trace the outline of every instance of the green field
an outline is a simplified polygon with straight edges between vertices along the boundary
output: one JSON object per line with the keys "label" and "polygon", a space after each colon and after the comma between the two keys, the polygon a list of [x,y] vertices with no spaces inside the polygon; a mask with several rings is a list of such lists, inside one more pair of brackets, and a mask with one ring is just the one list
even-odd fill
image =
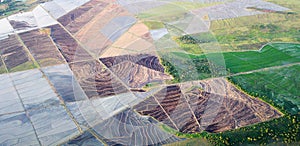
{"label": "green field", "polygon": [[275,106],[286,113],[291,114],[295,114],[300,113],[300,73],[300,65],[297,65],[285,68],[266,71],[248,74],[244,75],[234,76],[229,78],[232,82],[240,87],[245,91],[250,94],[256,97],[259,97]]}
{"label": "green field", "polygon": [[19,12],[28,11],[32,9],[39,4],[45,2],[50,1],[48,0],[22,0],[24,1],[16,0],[4,0],[4,2],[0,3],[0,18],[9,16],[10,15],[14,14]]}
{"label": "green field", "polygon": [[[300,44],[282,44],[270,44],[265,46],[259,51],[228,52],[220,53],[213,53],[202,55],[192,55],[178,52],[168,53],[161,53],[162,61],[163,64],[166,68],[167,72],[174,76],[176,81],[184,81],[200,79],[219,76],[251,71],[270,67],[286,65],[293,63],[300,63],[299,51],[300,53]],[[190,73],[186,72],[190,70]]]}
{"label": "green field", "polygon": [[[185,138],[189,139],[180,143],[181,144],[186,144],[194,145],[189,141],[194,141],[196,145],[196,143],[207,145],[221,146],[236,145],[271,145],[281,143],[281,145],[299,145],[300,135],[300,114],[294,115],[286,115],[280,118],[271,120],[269,121],[252,125],[224,132],[216,133],[211,133],[205,132],[192,134],[188,134],[177,132],[174,133],[173,130],[169,130],[169,128],[164,128],[165,132],[170,132],[176,135],[181,138]],[[196,138],[200,141],[195,141]],[[172,144],[176,145],[177,143]]]}
{"label": "green field", "polygon": [[[260,15],[241,17],[230,19],[212,21],[210,28],[221,47],[222,51],[229,51],[252,50],[256,50],[260,46],[268,42],[300,42],[300,1],[296,0],[283,1],[279,0],[266,0],[268,1],[289,8],[291,13],[268,13]],[[206,35],[204,34],[197,34],[200,35]],[[202,43],[205,44],[210,44],[208,43]]]}
{"label": "green field", "polygon": [[184,18],[187,13],[191,10],[204,7],[220,4],[222,2],[208,3],[202,3],[184,2],[168,2],[160,6],[153,9],[148,10],[139,14],[138,13],[138,18],[143,19],[141,20],[147,21],[168,22],[176,21],[180,19],[180,18]]}

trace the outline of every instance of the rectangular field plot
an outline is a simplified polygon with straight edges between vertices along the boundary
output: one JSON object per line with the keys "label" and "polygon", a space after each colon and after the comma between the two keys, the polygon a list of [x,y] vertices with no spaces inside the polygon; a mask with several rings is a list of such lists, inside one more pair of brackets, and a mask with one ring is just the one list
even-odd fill
{"label": "rectangular field plot", "polygon": [[64,108],[60,105],[55,105],[57,106],[53,106],[45,108],[38,109],[33,111],[29,111],[28,115],[32,122],[34,127],[35,127],[39,140],[40,140],[42,145],[56,145],[65,141],[66,141],[79,134],[79,131],[78,131],[76,126],[71,119]]}
{"label": "rectangular field plot", "polygon": [[80,46],[76,40],[67,32],[60,26],[59,25],[55,25],[48,28],[52,29],[51,30],[51,36],[59,50],[60,50],[62,54],[68,63],[76,61],[88,60],[92,59],[92,56],[88,55],[90,54],[84,50],[82,46]]}
{"label": "rectangular field plot", "polygon": [[1,115],[0,118],[0,129],[1,127],[0,136],[0,145],[27,145],[38,146],[39,144],[38,140],[36,136],[33,128],[30,121],[26,115],[26,114],[22,112],[23,113],[17,113],[6,115]]}
{"label": "rectangular field plot", "polygon": [[67,12],[60,6],[54,1],[50,1],[42,4],[41,5],[48,13],[50,13],[50,15],[56,19],[64,15],[65,14],[67,14]]}
{"label": "rectangular field plot", "polygon": [[48,107],[48,106],[57,105],[59,104],[59,99],[57,95],[48,82],[43,76],[42,72],[38,70],[29,70],[31,71],[26,71],[14,73],[11,74],[12,79],[22,101],[26,110]]}
{"label": "rectangular field plot", "polygon": [[104,98],[101,98],[90,100],[93,106],[98,113],[98,116],[102,118],[103,119],[107,119],[124,110],[129,107],[131,107],[136,104],[142,101],[143,99],[137,97],[132,93],[123,93],[125,94],[121,94]]}
{"label": "rectangular field plot", "polygon": [[119,4],[123,6],[130,12],[134,14],[138,14],[143,12],[160,6],[166,4],[165,2],[162,2],[154,0],[149,0],[141,2],[142,1],[135,1],[121,0],[117,0]]}
{"label": "rectangular field plot", "polygon": [[25,108],[28,110],[42,108],[59,104],[59,99],[57,95],[48,82],[43,76],[42,72],[36,69],[36,70],[25,71],[21,72],[13,73],[11,75],[12,79],[20,97],[21,98]]}
{"label": "rectangular field plot", "polygon": [[63,64],[61,65],[53,66],[44,68],[42,69],[45,74],[55,88],[59,95],[63,98],[64,102],[73,102],[75,101],[87,99],[86,95],[84,93],[78,83],[74,77],[72,72],[67,64]]}
{"label": "rectangular field plot", "polygon": [[2,26],[0,30],[0,40],[8,37],[8,35],[12,34],[14,30],[13,29],[13,28],[7,19],[8,18],[3,18],[5,19],[0,19],[0,26]]}
{"label": "rectangular field plot", "polygon": [[233,18],[252,15],[263,14],[263,13],[264,12],[247,10],[248,8],[253,7],[261,9],[263,9],[275,11],[286,11],[290,9],[285,8],[269,2],[267,2],[260,0],[236,0],[238,1],[229,2],[222,4],[214,6],[203,8],[196,10],[192,11],[196,14],[202,17],[208,16],[210,20],[216,20]]}
{"label": "rectangular field plot", "polygon": [[97,56],[102,52],[125,32],[130,26],[131,25],[136,21],[134,17],[132,16],[125,10],[122,7],[111,4],[109,5],[108,5],[106,10],[98,14],[77,33],[76,34],[76,38],[91,52],[95,55],[97,55]]}
{"label": "rectangular field plot", "polygon": [[23,13],[19,13],[8,17],[8,19],[12,26],[16,32],[22,32],[35,29],[38,28],[38,25],[34,16],[32,12],[27,12]]}
{"label": "rectangular field plot", "polygon": [[95,14],[97,14],[101,12],[108,4],[109,3],[105,3],[99,0],[91,0],[91,1],[71,11],[67,14],[59,18],[58,21],[68,30],[73,34],[74,34],[79,31],[82,27],[94,18]]}
{"label": "rectangular field plot", "polygon": [[77,122],[81,128],[82,130],[86,130],[92,126],[97,124],[102,121],[103,121],[103,118],[101,117],[96,109],[98,107],[94,107],[94,106],[90,100],[79,100],[81,101],[71,102],[67,102],[66,105],[67,107],[70,111],[74,118]]}
{"label": "rectangular field plot", "polygon": [[161,130],[155,122],[150,119],[140,116],[136,113],[130,110],[126,110],[105,121],[93,127],[93,129],[101,139],[109,145],[161,145],[178,141],[180,140],[176,137]]}
{"label": "rectangular field plot", "polygon": [[47,66],[48,66],[65,63],[64,62],[63,58],[59,51],[54,44],[49,36],[50,30],[48,29],[42,29],[40,30],[34,30],[27,32],[19,34],[22,40],[26,46],[28,48],[35,59],[42,67]]}
{"label": "rectangular field plot", "polygon": [[105,69],[103,65],[102,65],[96,60],[94,61],[90,61],[78,62],[70,64],[71,68],[74,73],[74,74],[82,88],[85,92],[87,94],[88,98],[96,98],[109,96],[118,94],[128,92],[128,91],[124,85],[119,81],[110,73],[108,69]]}
{"label": "rectangular field plot", "polygon": [[24,109],[21,102],[17,92],[13,85],[12,81],[7,73],[3,75],[0,75],[0,111],[0,115],[10,113],[24,111]]}
{"label": "rectangular field plot", "polygon": [[27,53],[25,50],[25,49],[19,41],[16,35],[11,35],[7,38],[2,40],[0,40],[0,55],[1,55],[8,70],[9,71],[11,72],[20,71],[31,69],[36,67],[32,60],[29,58]]}
{"label": "rectangular field plot", "polygon": [[8,19],[14,29],[17,33],[29,31],[35,29],[44,27],[52,25],[57,24],[57,21],[52,18],[41,6],[37,6],[36,8],[29,12],[19,13],[8,17]]}
{"label": "rectangular field plot", "polygon": [[90,133],[90,132],[87,131],[77,137],[61,145],[64,146],[71,146],[75,145],[80,146],[88,145],[99,146],[104,146],[104,144],[98,140],[95,136]]}

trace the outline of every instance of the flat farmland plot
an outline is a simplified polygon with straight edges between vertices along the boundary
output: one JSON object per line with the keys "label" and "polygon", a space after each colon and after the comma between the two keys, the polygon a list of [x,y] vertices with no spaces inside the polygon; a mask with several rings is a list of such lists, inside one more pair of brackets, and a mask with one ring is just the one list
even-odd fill
{"label": "flat farmland plot", "polygon": [[5,115],[1,115],[0,118],[0,128],[2,129],[0,132],[1,137],[0,142],[3,145],[39,145],[39,142],[36,136],[33,128],[31,124],[31,122],[24,112],[20,112],[22,113],[16,113]]}
{"label": "flat farmland plot", "polygon": [[124,33],[129,29],[132,24],[136,21],[134,17],[129,14],[128,12],[118,5],[111,4],[107,6],[106,10],[98,14],[88,23],[81,29],[76,33],[75,37],[91,52],[95,55],[97,56],[103,52],[110,45]]}
{"label": "flat farmland plot", "polygon": [[1,30],[0,31],[0,40],[8,37],[8,35],[13,33],[14,29],[13,28],[9,22],[6,18],[2,19],[0,21],[0,26],[2,26]]}
{"label": "flat farmland plot", "polygon": [[13,15],[9,17],[8,18],[9,21],[13,27],[15,31],[20,32],[22,32],[35,29],[38,28],[38,25],[32,12],[24,12],[26,13],[21,13]]}
{"label": "flat farmland plot", "polygon": [[19,13],[8,17],[8,19],[14,29],[17,33],[29,31],[35,29],[44,27],[52,25],[57,24],[56,20],[55,20],[40,6],[38,6],[30,12]]}
{"label": "flat farmland plot", "polygon": [[99,0],[91,0],[91,1],[71,11],[65,15],[59,18],[58,21],[68,30],[73,34],[74,34],[80,30],[86,24],[94,18],[95,14],[99,14],[100,12],[104,10],[104,8],[109,4]]}
{"label": "flat farmland plot", "polygon": [[101,146],[105,146],[104,144],[97,139],[94,135],[87,131],[85,131],[85,132],[78,136],[63,144],[62,144],[63,146],[76,145],[88,145]]}
{"label": "flat farmland plot", "polygon": [[86,95],[84,93],[75,78],[72,72],[67,64],[63,64],[54,66],[47,67],[42,69],[43,71],[50,81],[55,88],[59,95],[63,98],[64,102],[73,102],[81,100],[87,99]]}
{"label": "flat farmland plot", "polygon": [[25,70],[35,68],[36,66],[33,62],[29,57],[25,49],[19,41],[16,35],[11,35],[7,38],[2,40],[0,40],[0,52],[3,60],[9,72],[12,72]]}
{"label": "flat farmland plot", "polygon": [[[289,65],[299,63],[300,61],[299,57],[295,55],[299,52],[299,44],[273,44],[268,44],[263,47],[258,51],[229,52],[217,53],[211,53],[204,55],[190,55],[183,53],[177,52],[165,54],[161,57],[167,59],[171,58],[175,62],[168,67],[175,68],[177,70],[170,73],[175,77],[176,71],[181,73],[185,66],[191,66],[196,68],[198,74],[193,75],[191,78],[186,74],[182,74],[184,80],[194,80],[195,77],[200,79],[207,78],[213,75],[213,72],[211,72],[211,67],[216,66],[221,68],[221,71],[226,69],[227,73],[239,73],[253,71],[273,67],[277,67],[285,65]],[[224,62],[220,62],[220,57],[224,58]],[[217,74],[213,76],[222,76],[222,74],[220,75]],[[201,76],[205,74],[208,75]],[[190,63],[186,62],[192,62]]]}
{"label": "flat farmland plot", "polygon": [[64,60],[62,56],[57,48],[49,36],[51,35],[46,32],[50,30],[48,29],[44,29],[40,30],[35,30],[19,34],[22,40],[26,46],[28,48],[35,59],[42,67],[60,64],[64,63]]}
{"label": "flat farmland plot", "polygon": [[163,131],[159,128],[157,123],[156,123],[150,119],[144,118],[139,115],[133,111],[129,109],[124,111],[105,121],[93,127],[93,129],[97,131],[97,135],[103,139],[107,144],[112,145],[119,145],[117,144],[126,145],[162,145],[168,143],[179,141],[180,140],[176,137]]}
{"label": "flat farmland plot", "polygon": [[14,83],[14,85],[17,90],[19,95],[22,100],[23,103],[26,110],[30,110],[34,109],[43,108],[48,106],[57,105],[59,104],[59,100],[58,96],[55,92],[51,87],[51,86],[48,82],[43,76],[42,72],[36,69],[32,70],[14,73],[11,74],[11,77]]}
{"label": "flat farmland plot", "polygon": [[258,96],[262,99],[268,102],[282,110],[290,114],[295,114],[299,113],[300,109],[300,101],[299,99],[300,95],[299,91],[300,87],[299,82],[300,65],[296,65],[294,66],[284,68],[258,72],[245,75],[240,75],[229,78],[232,82],[239,86],[245,91],[253,95]]}
{"label": "flat farmland plot", "polygon": [[153,42],[149,36],[150,36],[149,34],[147,39],[147,36],[143,36],[141,37],[137,36],[136,35],[129,32],[127,32],[119,38],[116,42],[111,45],[114,47],[123,49],[128,50],[128,52],[132,51],[137,52],[146,52],[155,51],[155,47]]}
{"label": "flat farmland plot", "polygon": [[28,113],[29,118],[31,121],[36,130],[36,133],[42,145],[58,145],[58,144],[68,140],[75,136],[79,134],[79,132],[75,124],[69,116],[63,106],[59,105],[54,105],[49,107],[48,107],[30,111]]}
{"label": "flat farmland plot", "polygon": [[[275,47],[271,45],[267,45],[264,47],[259,51],[238,52],[227,53],[223,53],[226,64],[226,67],[230,69],[232,71],[231,72],[235,73],[254,70],[268,67],[285,65],[288,64],[293,63],[300,62],[300,59],[292,55],[293,51],[289,53],[282,51],[285,49],[278,49]],[[293,52],[298,52],[299,51],[298,47],[296,47],[300,45],[296,45],[293,47],[288,49],[293,50],[295,51]]]}
{"label": "flat farmland plot", "polygon": [[0,87],[0,101],[1,99],[0,108],[0,113],[1,115],[4,114],[16,112],[24,111],[24,109],[21,102],[16,89],[15,90],[14,85],[11,79],[8,74],[2,74],[4,75],[0,75],[0,82],[1,80]]}
{"label": "flat farmland plot", "polygon": [[81,45],[79,45],[77,41],[67,32],[60,26],[59,25],[55,25],[48,28],[51,30],[51,35],[50,35],[53,40],[58,48],[61,52],[64,57],[68,63],[76,61],[88,60],[92,59],[92,55],[91,57],[88,52],[85,51]]}

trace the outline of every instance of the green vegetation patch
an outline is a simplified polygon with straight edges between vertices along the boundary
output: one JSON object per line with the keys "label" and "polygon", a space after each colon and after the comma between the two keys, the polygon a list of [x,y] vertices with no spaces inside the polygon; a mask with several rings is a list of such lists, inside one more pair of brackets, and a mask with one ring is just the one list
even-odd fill
{"label": "green vegetation patch", "polygon": [[6,17],[15,13],[23,11],[27,11],[33,8],[39,4],[42,3],[49,1],[49,0],[17,0],[4,0],[4,1],[0,3],[0,18],[5,17]]}
{"label": "green vegetation patch", "polygon": [[170,2],[163,5],[146,11],[139,14],[138,15],[139,18],[143,20],[148,20],[162,22],[169,22],[176,21],[180,19],[185,17],[187,13],[191,10],[206,7],[222,3],[220,2],[211,3],[207,3],[187,2]]}
{"label": "green vegetation patch", "polygon": [[282,111],[289,114],[296,114],[300,112],[300,75],[299,77],[300,71],[300,65],[293,66],[284,68],[265,71],[242,75],[230,77],[229,80],[240,87],[243,90],[252,95],[256,97],[260,97],[260,98],[276,107]]}
{"label": "green vegetation patch", "polygon": [[143,23],[151,30],[159,29],[164,28],[165,28],[165,26],[162,22],[152,21],[144,21]]}
{"label": "green vegetation patch", "polygon": [[181,138],[186,138],[187,140],[186,142],[197,139],[201,141],[197,142],[209,142],[210,145],[218,146],[237,145],[265,145],[275,143],[286,143],[284,144],[293,143],[299,143],[300,137],[300,113],[295,115],[286,115],[282,117],[265,122],[252,125],[224,132],[216,133],[211,133],[205,132],[189,134],[177,132],[174,133],[174,130],[170,130],[170,128],[162,128],[167,132],[169,132]]}
{"label": "green vegetation patch", "polygon": [[300,57],[294,54],[299,54],[300,50],[300,44],[270,44],[265,46],[261,50],[257,51],[232,52],[216,53],[212,53],[199,55],[195,55],[187,54],[179,52],[165,53],[161,53],[162,63],[165,67],[167,72],[174,76],[174,82],[203,79],[211,77],[217,77],[219,76],[251,71],[270,67],[286,65],[300,62]]}
{"label": "green vegetation patch", "polygon": [[9,72],[15,72],[27,70],[37,68],[37,64],[30,61],[27,62],[22,64],[15,67],[11,69],[9,69]]}

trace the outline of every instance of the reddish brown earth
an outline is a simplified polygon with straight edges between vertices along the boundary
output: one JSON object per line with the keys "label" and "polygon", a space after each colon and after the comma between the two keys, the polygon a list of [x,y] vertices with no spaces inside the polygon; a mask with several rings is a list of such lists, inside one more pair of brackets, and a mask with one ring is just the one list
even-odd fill
{"label": "reddish brown earth", "polygon": [[70,66],[75,76],[82,88],[85,92],[89,98],[94,98],[110,96],[122,93],[129,92],[126,87],[113,76],[109,71],[110,70],[103,68],[105,67],[95,60],[96,61],[85,61],[81,62],[71,63]]}
{"label": "reddish brown earth", "polygon": [[68,63],[76,61],[89,60],[93,59],[92,58],[92,56],[82,48],[82,46],[78,44],[78,42],[67,32],[59,25],[54,25],[49,27],[51,30],[51,37],[62,54]]}
{"label": "reddish brown earth", "polygon": [[140,65],[147,67],[147,68],[155,70],[155,71],[164,72],[164,68],[160,63],[158,57],[150,54],[138,54],[136,55],[126,55],[118,56],[114,57],[100,58],[100,61],[104,63],[109,68],[113,66],[123,62],[125,61],[129,61],[137,64]]}
{"label": "reddish brown earth", "polygon": [[101,12],[108,4],[100,0],[93,0],[79,7],[65,15],[59,18],[58,20],[67,30],[73,34],[74,34],[79,31],[82,27],[94,18],[95,14],[97,14]]}
{"label": "reddish brown earth", "polygon": [[165,80],[170,80],[173,78],[172,77],[168,75],[158,71],[153,70],[141,65],[128,61],[124,61],[124,62],[118,64],[111,67],[110,69],[126,84],[130,87],[133,88],[141,88],[147,84],[152,82],[156,82],[161,83]]}
{"label": "reddish brown earth", "polygon": [[[154,95],[158,102],[154,103],[152,98],[148,98],[142,103],[133,107],[141,114],[151,116],[160,121],[168,121],[156,115],[161,112],[165,111],[165,112],[175,124],[179,131],[188,133],[199,132],[198,124],[202,130],[213,132],[220,132],[257,123],[280,117],[282,114],[266,103],[256,98],[254,98],[240,91],[230,83],[224,79],[211,79],[205,81],[182,84],[181,87],[177,86],[169,86]],[[156,111],[163,109],[155,108],[155,104],[160,105],[165,110],[161,111]],[[174,128],[174,124],[166,123],[169,126]],[[196,123],[193,119],[191,115],[195,115]]]}
{"label": "reddish brown earth", "polygon": [[154,95],[154,96],[167,113],[178,128],[180,132],[191,133],[200,131],[200,127],[196,120],[194,115],[192,111],[190,109],[188,104],[181,91],[179,86],[173,85],[175,86],[169,86],[160,91]]}
{"label": "reddish brown earth", "polygon": [[53,43],[51,39],[47,33],[47,30],[35,30],[31,31],[19,34],[20,37],[26,46],[30,51],[33,56],[41,66],[45,66],[61,64],[64,63],[64,60],[61,55],[59,51]]}
{"label": "reddish brown earth", "polygon": [[179,130],[177,128],[172,122],[166,113],[158,103],[154,97],[152,96],[148,98],[134,107],[135,110],[139,112],[139,113],[143,115],[150,116],[163,123],[169,126],[174,129],[175,129]]}
{"label": "reddish brown earth", "polygon": [[35,27],[37,26],[32,26],[26,22],[24,21],[19,21],[11,20],[9,21],[12,26],[15,30],[22,30]]}
{"label": "reddish brown earth", "polygon": [[8,38],[0,40],[0,53],[8,70],[14,69],[13,68],[28,62],[32,64],[33,66],[33,63],[31,59],[29,58],[27,53],[22,45],[18,39],[16,35],[10,35]]}
{"label": "reddish brown earth", "polygon": [[109,39],[102,34],[100,30],[108,23],[114,18],[120,16],[126,16],[130,15],[125,9],[118,5],[111,3],[103,10],[103,11],[98,14],[88,23],[77,32],[75,36],[82,44],[86,46],[86,48],[96,56],[97,56],[103,53],[112,43]]}

